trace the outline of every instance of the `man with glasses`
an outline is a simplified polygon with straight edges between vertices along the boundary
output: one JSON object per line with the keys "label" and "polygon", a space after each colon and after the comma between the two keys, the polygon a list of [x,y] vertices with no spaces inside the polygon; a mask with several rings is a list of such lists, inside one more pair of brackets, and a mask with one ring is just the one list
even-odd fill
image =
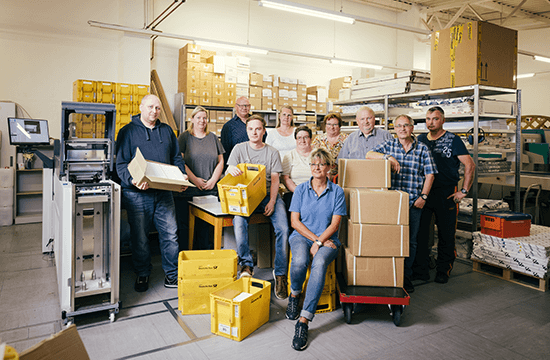
{"label": "man with glasses", "polygon": [[[438,250],[435,282],[443,284],[447,283],[456,257],[455,238],[458,209],[458,204],[467,194],[472,184],[475,167],[473,160],[460,137],[442,129],[445,119],[444,109],[436,105],[428,110],[426,116],[426,126],[430,133],[419,135],[418,140],[426,144],[432,155],[439,171],[434,180],[431,194],[423,210],[418,238],[418,249],[413,267],[413,277],[422,280],[429,280],[429,258],[430,250],[428,246],[428,241],[432,215],[435,215],[435,221],[438,231]],[[459,190],[457,186],[460,179],[459,168],[461,163],[465,165],[463,187]]]}
{"label": "man with glasses", "polygon": [[338,159],[364,159],[368,151],[373,150],[378,145],[393,138],[388,131],[375,128],[375,121],[376,121],[374,112],[369,106],[363,106],[358,111],[356,115],[356,119],[359,129],[348,136],[338,156]]}
{"label": "man with glasses", "polygon": [[[235,116],[223,126],[221,133],[221,142],[226,152],[224,154],[224,163],[226,164],[233,149],[237,144],[249,141],[246,128],[246,120],[248,119],[250,110],[250,103],[248,98],[243,96],[236,99],[235,110]],[[263,140],[264,142],[266,137],[264,134]]]}
{"label": "man with glasses", "polygon": [[388,159],[391,163],[392,171],[391,188],[409,193],[409,256],[405,261],[405,271],[404,288],[409,293],[415,292],[412,282],[412,266],[415,258],[417,245],[417,237],[423,208],[430,192],[437,170],[430,151],[426,145],[420,142],[413,136],[414,122],[408,115],[400,115],[393,121],[397,137],[377,146],[373,151],[369,151],[366,156],[367,159]]}

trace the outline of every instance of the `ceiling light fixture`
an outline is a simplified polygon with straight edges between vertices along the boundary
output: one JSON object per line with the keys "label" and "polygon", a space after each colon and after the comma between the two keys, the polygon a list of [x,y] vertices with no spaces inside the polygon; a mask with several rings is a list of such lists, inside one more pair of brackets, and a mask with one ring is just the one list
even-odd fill
{"label": "ceiling light fixture", "polygon": [[542,56],[536,55],[533,56],[534,60],[550,63],[550,58]]}
{"label": "ceiling light fixture", "polygon": [[527,73],[523,74],[520,74],[516,76],[516,79],[527,78],[534,77],[535,75],[535,73]]}
{"label": "ceiling light fixture", "polygon": [[349,24],[355,24],[355,19],[351,17],[341,15],[337,12],[327,10],[323,10],[303,5],[300,5],[285,1],[262,0],[257,3],[261,6],[274,9],[286,11],[315,17],[337,21]]}
{"label": "ceiling light fixture", "polygon": [[267,50],[256,48],[245,46],[240,46],[229,44],[214,42],[198,41],[194,41],[195,44],[201,46],[221,48],[236,51],[266,55],[268,54],[268,50]]}
{"label": "ceiling light fixture", "polygon": [[368,68],[372,69],[379,70],[383,69],[383,66],[378,65],[374,65],[365,63],[350,61],[343,60],[331,59],[330,62],[334,64],[347,66],[358,67]]}

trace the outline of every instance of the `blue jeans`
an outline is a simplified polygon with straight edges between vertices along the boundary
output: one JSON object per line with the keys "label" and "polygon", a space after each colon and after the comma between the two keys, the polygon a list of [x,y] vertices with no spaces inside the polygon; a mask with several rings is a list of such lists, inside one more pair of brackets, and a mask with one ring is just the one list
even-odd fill
{"label": "blue jeans", "polygon": [[[299,315],[311,321],[313,318],[324,287],[327,269],[331,262],[337,257],[338,253],[339,242],[335,242],[337,249],[326,246],[321,247],[313,258],[311,265],[311,269],[302,310]],[[307,269],[310,261],[310,249],[313,244],[312,241],[297,233],[289,240],[292,253],[292,258],[290,270],[291,290],[291,295],[297,295],[301,293],[303,284],[307,273]]]}
{"label": "blue jeans", "polygon": [[162,267],[167,277],[171,279],[177,278],[179,245],[177,239],[177,224],[173,197],[171,192],[159,190],[147,191],[123,191],[122,196],[123,205],[127,211],[131,235],[131,240],[132,258],[134,270],[138,276],[150,276],[152,267],[151,256],[148,236],[153,224],[158,232],[162,263]]}
{"label": "blue jeans", "polygon": [[420,221],[422,213],[422,209],[417,208],[412,206],[409,210],[409,257],[406,258],[404,264],[404,273],[405,277],[412,277],[413,271],[412,269],[416,254],[417,246],[417,238],[419,230],[420,225]]}
{"label": "blue jeans", "polygon": [[[288,263],[288,241],[289,229],[285,205],[279,194],[277,198],[274,208],[273,214],[269,217],[274,229],[276,237],[275,248],[276,246],[275,261],[275,275],[286,275]],[[253,267],[253,259],[250,253],[248,233],[249,217],[235,215],[233,221],[235,236],[240,265]],[[263,213],[270,198],[268,194],[262,201],[255,210],[254,213]]]}

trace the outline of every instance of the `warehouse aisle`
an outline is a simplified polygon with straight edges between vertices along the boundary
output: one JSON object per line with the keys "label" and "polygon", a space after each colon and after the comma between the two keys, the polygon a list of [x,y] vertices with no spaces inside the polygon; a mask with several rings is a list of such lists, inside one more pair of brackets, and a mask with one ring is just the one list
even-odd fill
{"label": "warehouse aisle", "polygon": [[[318,315],[310,325],[310,341],[308,349],[297,353],[290,346],[294,331],[294,322],[284,318],[286,301],[271,300],[270,321],[241,342],[236,342],[210,333],[210,315],[181,315],[177,310],[177,290],[164,288],[159,255],[155,255],[150,291],[140,294],[133,291],[134,278],[129,257],[123,257],[121,263],[121,291],[122,309],[114,323],[109,323],[107,312],[76,318],[76,325],[91,359],[218,359],[229,360],[298,358],[309,359],[459,359],[547,359],[550,352],[550,294],[541,292],[472,271],[470,262],[458,260],[448,285],[415,282],[416,289],[411,298],[411,305],[404,310],[400,328],[393,325],[387,305],[359,306],[351,324],[346,324],[340,308],[333,312]],[[50,256],[40,253],[41,224],[0,227],[0,338],[21,351],[62,329],[54,264]],[[272,281],[269,269],[256,269],[256,277]]]}

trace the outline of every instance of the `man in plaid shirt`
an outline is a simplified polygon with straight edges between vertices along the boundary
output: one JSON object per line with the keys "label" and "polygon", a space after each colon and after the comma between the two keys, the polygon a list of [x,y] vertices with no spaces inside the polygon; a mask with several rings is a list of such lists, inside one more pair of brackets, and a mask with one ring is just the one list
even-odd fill
{"label": "man in plaid shirt", "polygon": [[392,170],[391,188],[409,193],[409,256],[405,261],[405,271],[404,288],[409,293],[415,292],[411,281],[412,273],[412,265],[416,256],[417,238],[422,210],[425,204],[432,186],[437,170],[430,151],[426,145],[420,142],[413,136],[414,120],[407,115],[399,115],[394,121],[394,127],[397,137],[379,145],[373,151],[369,151],[366,156],[367,159],[386,159],[390,161]]}

